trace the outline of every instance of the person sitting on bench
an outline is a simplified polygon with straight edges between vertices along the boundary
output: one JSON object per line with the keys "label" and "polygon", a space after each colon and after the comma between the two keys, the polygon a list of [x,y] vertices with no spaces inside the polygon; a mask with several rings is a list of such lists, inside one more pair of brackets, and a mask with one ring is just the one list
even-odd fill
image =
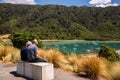
{"label": "person sitting on bench", "polygon": [[27,47],[28,51],[27,56],[29,62],[47,62],[47,61],[43,59],[38,56],[38,46],[37,48],[38,43],[37,39],[34,39],[33,42],[33,44]]}
{"label": "person sitting on bench", "polygon": [[27,41],[25,46],[22,48],[20,54],[22,62],[23,61],[27,61],[28,60],[27,55],[27,51],[28,53],[27,48],[28,46],[32,45],[32,42],[31,41]]}

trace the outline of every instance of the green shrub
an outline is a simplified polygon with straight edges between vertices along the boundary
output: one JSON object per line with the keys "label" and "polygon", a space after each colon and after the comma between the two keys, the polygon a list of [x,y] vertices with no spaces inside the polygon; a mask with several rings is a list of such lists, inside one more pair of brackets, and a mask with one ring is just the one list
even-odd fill
{"label": "green shrub", "polygon": [[36,38],[37,39],[39,44],[38,43],[38,47],[41,47],[39,48],[43,47],[43,45],[39,38],[35,35],[34,34],[26,33],[28,32],[22,33],[16,32],[12,34],[11,39],[12,42],[14,47],[21,48],[24,46],[26,45],[24,44],[28,41],[31,41]]}
{"label": "green shrub", "polygon": [[100,50],[99,52],[99,56],[102,57],[103,57],[111,61],[115,61],[120,60],[120,55],[115,52],[115,50],[107,46],[103,45]]}

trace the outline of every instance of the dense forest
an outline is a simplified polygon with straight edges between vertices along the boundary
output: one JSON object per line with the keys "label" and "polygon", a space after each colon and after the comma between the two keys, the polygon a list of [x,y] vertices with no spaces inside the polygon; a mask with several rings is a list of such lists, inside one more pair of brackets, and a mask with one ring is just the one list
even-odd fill
{"label": "dense forest", "polygon": [[108,7],[104,8],[96,7],[88,7],[84,6],[80,7],[72,6],[68,7],[60,5],[22,5],[16,4],[18,5],[12,4],[5,4],[1,3],[0,6],[0,34],[12,33],[17,32],[22,32],[22,33],[26,32],[33,33],[39,36],[41,40],[42,39],[70,39],[89,40],[120,40],[120,6],[114,7]]}

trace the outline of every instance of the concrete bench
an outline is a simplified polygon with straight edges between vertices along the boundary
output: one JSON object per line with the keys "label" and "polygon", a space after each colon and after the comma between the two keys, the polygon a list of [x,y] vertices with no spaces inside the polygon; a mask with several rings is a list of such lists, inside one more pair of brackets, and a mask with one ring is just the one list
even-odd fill
{"label": "concrete bench", "polygon": [[18,62],[17,65],[17,74],[30,78],[36,80],[54,80],[54,71],[53,64],[49,63],[41,63],[43,62],[36,63],[32,63],[26,62],[20,61],[22,62]]}

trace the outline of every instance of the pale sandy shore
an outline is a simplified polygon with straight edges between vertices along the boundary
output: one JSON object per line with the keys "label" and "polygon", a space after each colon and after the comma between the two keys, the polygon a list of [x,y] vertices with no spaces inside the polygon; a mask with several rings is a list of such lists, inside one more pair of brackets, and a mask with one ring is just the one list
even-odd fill
{"label": "pale sandy shore", "polygon": [[[16,64],[8,64],[0,63],[0,80],[33,80],[28,78],[27,78],[16,74]],[[61,70],[57,69],[54,69],[55,77],[55,79],[53,80],[91,80],[86,78],[85,77],[81,77],[74,73],[65,72]]]}

